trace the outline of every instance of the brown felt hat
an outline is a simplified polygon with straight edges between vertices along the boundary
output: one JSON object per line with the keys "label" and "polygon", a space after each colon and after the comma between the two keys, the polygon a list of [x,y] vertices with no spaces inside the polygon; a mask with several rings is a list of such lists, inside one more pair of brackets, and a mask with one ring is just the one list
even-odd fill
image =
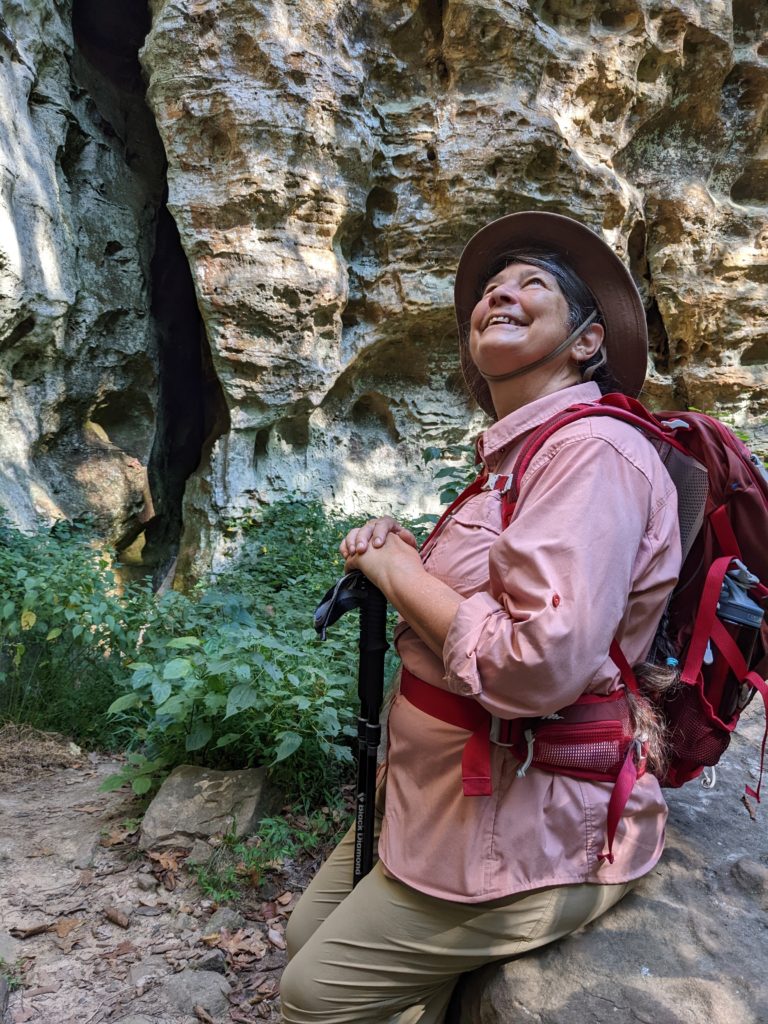
{"label": "brown felt hat", "polygon": [[477,369],[469,353],[469,324],[472,311],[480,298],[483,286],[505,252],[530,247],[560,255],[589,289],[595,298],[605,326],[605,345],[608,365],[622,392],[632,397],[639,395],[646,375],[648,344],[647,326],[643,304],[630,273],[617,255],[593,230],[568,217],[548,212],[523,212],[506,216],[489,223],[474,235],[463,250],[457,270],[454,293],[456,314],[459,330],[461,366],[469,389],[480,406],[491,416],[495,414],[488,385]]}

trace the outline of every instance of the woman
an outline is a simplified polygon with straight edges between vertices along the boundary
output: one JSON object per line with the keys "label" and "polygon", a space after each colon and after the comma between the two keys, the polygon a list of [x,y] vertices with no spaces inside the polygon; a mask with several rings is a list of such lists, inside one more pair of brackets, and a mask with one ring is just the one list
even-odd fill
{"label": "woman", "polygon": [[[315,878],[290,920],[288,938],[292,959],[283,978],[282,1003],[286,1023],[436,1024],[442,1021],[458,974],[530,950],[579,928],[612,906],[655,864],[662,850],[666,808],[655,777],[644,773],[630,793],[611,848],[606,852],[608,808],[614,784],[537,768],[509,739],[516,723],[568,721],[576,702],[625,708],[619,669],[608,654],[615,637],[631,664],[645,658],[681,564],[675,490],[653,447],[637,430],[610,417],[587,417],[560,429],[539,450],[526,473],[510,525],[503,530],[501,491],[484,489],[461,504],[419,555],[412,535],[387,516],[351,531],[341,545],[348,570],[359,569],[385,593],[402,617],[394,638],[403,663],[402,684],[391,710],[385,809],[379,843],[379,862],[351,893],[351,836],[344,840]],[[626,268],[596,234],[566,217],[524,212],[493,222],[473,237],[460,259],[455,292],[462,364],[470,390],[495,421],[477,447],[488,474],[510,474],[525,435],[571,405],[598,400],[602,387],[636,396],[642,386],[648,355],[643,306]]]}

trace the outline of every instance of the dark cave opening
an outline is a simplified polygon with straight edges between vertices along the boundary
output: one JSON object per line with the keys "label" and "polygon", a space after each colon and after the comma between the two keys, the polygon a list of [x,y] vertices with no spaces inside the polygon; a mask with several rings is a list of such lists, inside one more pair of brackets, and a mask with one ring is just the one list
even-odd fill
{"label": "dark cave opening", "polygon": [[[142,569],[152,571],[156,584],[160,583],[177,556],[183,528],[183,506],[186,484],[215,440],[229,429],[229,415],[221,386],[215,371],[205,327],[197,302],[192,274],[175,221],[167,207],[167,162],[152,114],[142,120],[152,124],[155,138],[149,141],[140,130],[132,137],[131,126],[140,123],[136,118],[125,117],[123,144],[125,161],[138,176],[152,174],[156,205],[148,221],[153,233],[147,283],[157,345],[158,373],[154,436],[148,464],[149,485],[152,498],[152,517],[143,524],[144,544],[141,557]],[[139,60],[139,50],[152,24],[148,0],[74,0],[72,12],[73,35],[80,55],[96,73],[94,83],[102,79],[106,90],[117,91],[127,106],[141,104],[148,111],[145,82]],[[140,530],[137,526],[117,547],[132,545]],[[143,159],[149,147],[156,148],[160,160]],[[95,105],[99,106],[99,95],[92,95]]]}

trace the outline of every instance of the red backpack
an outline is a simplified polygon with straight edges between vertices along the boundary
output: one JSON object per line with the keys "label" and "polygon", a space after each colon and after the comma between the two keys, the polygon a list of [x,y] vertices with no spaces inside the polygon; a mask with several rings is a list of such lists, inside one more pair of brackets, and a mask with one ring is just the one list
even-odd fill
{"label": "red backpack", "polygon": [[[608,415],[640,428],[654,444],[677,487],[683,561],[680,578],[670,598],[650,658],[679,664],[681,686],[656,703],[669,736],[670,754],[662,785],[677,787],[701,774],[705,767],[717,764],[727,747],[740,715],[757,691],[763,699],[767,715],[757,788],[746,785],[746,793],[759,801],[768,727],[768,687],[764,679],[768,664],[768,628],[765,618],[768,583],[768,475],[759,460],[721,423],[707,415],[691,412],[650,413],[637,401],[620,394],[608,394],[595,403],[572,406],[531,433],[524,444],[511,476],[503,482],[503,526],[510,523],[523,476],[546,439],[566,424],[587,416]],[[629,665],[614,641],[611,653],[629,690],[642,692]],[[661,634],[675,650],[659,650]]]}

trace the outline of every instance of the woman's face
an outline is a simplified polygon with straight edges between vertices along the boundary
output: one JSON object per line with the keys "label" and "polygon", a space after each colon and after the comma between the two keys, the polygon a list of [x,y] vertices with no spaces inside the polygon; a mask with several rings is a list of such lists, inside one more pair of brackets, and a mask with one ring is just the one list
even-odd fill
{"label": "woman's face", "polygon": [[[554,276],[547,271],[525,263],[513,263],[502,270],[487,281],[482,297],[473,310],[470,321],[469,347],[471,358],[482,373],[493,375],[509,373],[549,354],[569,333],[567,303]],[[567,350],[556,363],[567,363],[570,355]]]}

